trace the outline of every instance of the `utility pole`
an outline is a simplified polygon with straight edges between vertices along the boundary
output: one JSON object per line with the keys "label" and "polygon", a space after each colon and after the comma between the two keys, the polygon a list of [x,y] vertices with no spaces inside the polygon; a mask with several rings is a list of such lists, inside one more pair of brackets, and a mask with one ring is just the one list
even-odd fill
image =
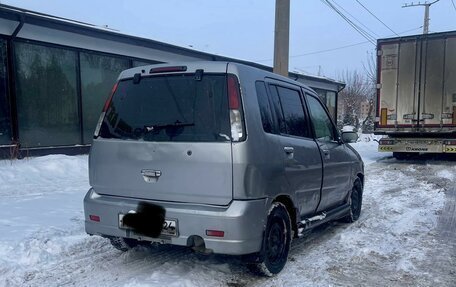
{"label": "utility pole", "polygon": [[436,0],[430,3],[426,1],[425,3],[421,3],[419,2],[417,3],[405,4],[401,7],[403,8],[420,6],[424,6],[425,8],[424,20],[423,29],[423,34],[428,34],[429,30],[429,10],[430,6],[440,1],[441,0]]}
{"label": "utility pole", "polygon": [[288,77],[289,55],[289,34],[290,4],[290,0],[276,0],[275,15],[275,26],[274,49],[274,61],[273,72],[284,76]]}

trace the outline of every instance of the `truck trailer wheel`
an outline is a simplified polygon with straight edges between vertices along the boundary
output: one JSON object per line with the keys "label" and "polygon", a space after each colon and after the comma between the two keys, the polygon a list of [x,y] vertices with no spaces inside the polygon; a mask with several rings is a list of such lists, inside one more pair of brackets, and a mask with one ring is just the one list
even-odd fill
{"label": "truck trailer wheel", "polygon": [[257,263],[249,265],[252,271],[270,277],[280,272],[284,267],[287,261],[289,251],[291,242],[291,226],[290,217],[286,208],[282,203],[276,202],[271,207],[267,222],[262,245],[262,249],[259,254]]}

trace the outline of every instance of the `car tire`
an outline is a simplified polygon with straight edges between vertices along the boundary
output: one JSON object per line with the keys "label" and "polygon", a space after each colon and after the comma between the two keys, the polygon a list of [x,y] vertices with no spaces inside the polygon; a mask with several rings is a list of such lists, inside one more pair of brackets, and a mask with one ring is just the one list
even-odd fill
{"label": "car tire", "polygon": [[291,243],[291,223],[289,214],[285,206],[282,203],[276,202],[271,206],[263,238],[262,248],[257,258],[257,262],[249,265],[250,270],[261,275],[270,277],[280,272],[284,267],[287,261]]}
{"label": "car tire", "polygon": [[361,213],[363,188],[360,180],[358,178],[354,183],[354,184],[350,193],[348,200],[350,207],[350,211],[348,215],[342,218],[342,221],[347,223],[351,223],[357,221]]}
{"label": "car tire", "polygon": [[135,240],[136,239],[117,237],[110,237],[110,242],[112,246],[121,251],[125,252],[139,245],[139,241]]}

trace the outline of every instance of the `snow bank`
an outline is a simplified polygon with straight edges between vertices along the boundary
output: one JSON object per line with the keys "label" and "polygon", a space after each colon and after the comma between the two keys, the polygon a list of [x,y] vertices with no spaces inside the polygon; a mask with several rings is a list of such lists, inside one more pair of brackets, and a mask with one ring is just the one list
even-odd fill
{"label": "snow bank", "polygon": [[358,152],[362,158],[365,165],[371,164],[380,160],[392,157],[392,152],[378,152],[378,141],[382,136],[376,136],[372,134],[359,134],[359,140],[355,143],[349,144],[354,147]]}
{"label": "snow bank", "polygon": [[[19,272],[32,269],[41,264],[58,259],[65,251],[76,243],[87,240],[82,229],[82,199],[89,187],[87,175],[87,156],[77,156],[52,155],[48,156],[11,161],[7,160],[0,161],[0,265],[7,269],[10,277],[15,278],[10,272]],[[0,285],[8,286],[12,281],[2,280],[0,274]]]}
{"label": "snow bank", "polygon": [[[90,237],[84,233],[83,198],[89,187],[87,175],[87,156],[72,156],[55,155],[16,161],[0,161],[0,287],[21,286],[122,286],[131,287],[154,286],[318,286],[347,285],[368,286],[376,285],[389,286],[431,286],[433,274],[429,273],[428,253],[436,247],[435,228],[445,201],[444,189],[454,185],[456,170],[455,165],[421,164],[399,162],[391,158],[391,153],[379,153],[373,135],[361,135],[360,141],[351,145],[361,154],[366,166],[366,180],[362,215],[356,223],[350,225],[337,223],[329,224],[310,233],[306,238],[293,241],[289,262],[283,272],[271,279],[258,278],[247,272],[240,259],[227,256],[214,256],[205,261],[199,261],[189,249],[164,246],[151,249],[137,248],[125,253],[113,249],[107,240],[97,236]],[[444,278],[442,282],[450,282]]]}

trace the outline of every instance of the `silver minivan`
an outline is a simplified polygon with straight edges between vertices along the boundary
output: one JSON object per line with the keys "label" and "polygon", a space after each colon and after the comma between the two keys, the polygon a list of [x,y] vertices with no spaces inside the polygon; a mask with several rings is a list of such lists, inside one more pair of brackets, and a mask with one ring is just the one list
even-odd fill
{"label": "silver minivan", "polygon": [[187,246],[199,252],[241,255],[257,270],[269,275],[279,273],[285,265],[292,239],[301,236],[304,231],[331,220],[356,221],[360,215],[364,180],[364,165],[358,153],[348,143],[358,138],[353,132],[339,134],[327,110],[314,91],[302,84],[281,76],[242,64],[222,62],[191,62],[175,64],[163,64],[132,68],[121,73],[103,110],[95,132],[89,158],[89,175],[91,187],[84,199],[86,233],[109,238],[114,247],[124,250],[150,242]]}

